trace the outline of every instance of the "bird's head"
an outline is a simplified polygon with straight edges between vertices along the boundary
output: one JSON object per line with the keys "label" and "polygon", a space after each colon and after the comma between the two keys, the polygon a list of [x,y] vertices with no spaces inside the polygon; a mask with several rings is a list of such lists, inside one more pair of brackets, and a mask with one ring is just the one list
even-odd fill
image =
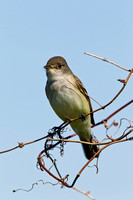
{"label": "bird's head", "polygon": [[47,77],[50,78],[57,78],[57,75],[59,79],[61,77],[72,73],[66,61],[63,57],[57,56],[54,57],[50,58],[47,63],[44,67],[46,69]]}

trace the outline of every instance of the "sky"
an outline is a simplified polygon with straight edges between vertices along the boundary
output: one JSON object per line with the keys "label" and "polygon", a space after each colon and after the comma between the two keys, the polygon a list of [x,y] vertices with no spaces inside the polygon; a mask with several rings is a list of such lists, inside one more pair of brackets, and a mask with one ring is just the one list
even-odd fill
{"label": "sky", "polygon": [[[45,86],[47,78],[43,67],[51,56],[63,56],[74,73],[81,79],[87,90],[89,95],[95,99],[103,106],[110,101],[120,89],[123,85],[116,79],[126,79],[128,72],[97,59],[84,54],[85,51],[113,61],[129,69],[132,69],[133,35],[133,1],[114,0],[110,1],[71,0],[65,1],[58,0],[54,1],[50,0],[27,0],[11,1],[10,0],[0,1],[0,89],[1,93],[0,104],[0,151],[2,151],[16,146],[18,142],[28,142],[45,136],[52,127],[60,125],[62,122],[55,114],[48,101],[45,94]],[[13,194],[12,190],[21,188],[26,189],[30,189],[32,184],[40,180],[47,182],[56,183],[56,181],[43,171],[38,170],[36,167],[37,157],[44,147],[44,139],[43,141],[0,155],[0,180],[0,195],[2,200],[13,200],[46,199],[50,200],[54,199],[63,200],[69,199],[78,200],[89,198],[71,189],[65,188],[60,185],[54,186],[47,184],[38,183],[31,192],[19,191]],[[111,146],[102,152],[99,158],[99,172],[97,175],[95,167],[91,168],[87,167],[76,183],[75,187],[84,191],[91,191],[91,195],[97,200],[114,200],[119,199],[124,200],[133,198],[133,178],[132,174],[133,162],[132,152],[133,148],[132,141],[124,143],[118,144]],[[61,157],[58,149],[51,152],[57,160],[60,169],[64,176],[70,174],[69,182],[70,184],[75,176],[86,162],[82,149],[80,144],[70,144],[65,144],[64,157]],[[109,107],[102,111],[95,113],[94,117],[96,122],[101,121],[117,109],[132,100],[133,75],[123,92]],[[132,113],[133,105],[129,106],[108,121],[109,126],[115,119],[118,123],[122,117],[133,121],[133,117]],[[92,130],[99,141],[106,137],[106,130],[102,124]],[[122,129],[118,135],[129,125],[126,120],[123,120]],[[111,135],[115,132],[117,128],[111,128],[108,133]],[[74,132],[69,128],[64,136],[72,134]],[[97,109],[98,105],[92,101],[93,110]],[[78,140],[77,136],[73,139]],[[49,163],[46,159],[46,165]],[[91,165],[95,164],[95,160]]]}

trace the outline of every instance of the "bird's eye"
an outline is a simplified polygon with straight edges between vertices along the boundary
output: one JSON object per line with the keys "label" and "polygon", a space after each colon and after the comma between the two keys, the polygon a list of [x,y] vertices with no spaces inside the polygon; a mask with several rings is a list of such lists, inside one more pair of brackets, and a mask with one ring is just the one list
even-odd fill
{"label": "bird's eye", "polygon": [[59,62],[58,64],[58,68],[61,68],[62,66]]}

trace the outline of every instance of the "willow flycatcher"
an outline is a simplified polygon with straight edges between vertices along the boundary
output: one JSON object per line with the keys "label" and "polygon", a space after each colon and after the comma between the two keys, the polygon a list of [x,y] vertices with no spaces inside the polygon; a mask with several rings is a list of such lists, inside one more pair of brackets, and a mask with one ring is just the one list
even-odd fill
{"label": "willow flycatcher", "polygon": [[[81,119],[79,119],[75,121],[70,124],[72,128],[75,132],[80,138],[80,140],[88,142],[94,142],[94,139],[91,133],[91,124],[94,124],[94,121],[93,114],[83,117],[85,113],[86,114],[92,111],[92,107],[91,104],[90,99],[85,88],[79,78],[74,75],[68,65],[64,58],[59,56],[55,56],[48,60],[47,64],[43,67],[46,69],[47,78],[46,89],[46,94],[49,101],[53,109],[58,116],[65,122],[67,118],[71,119],[82,116]],[[82,143],[86,158],[89,159],[98,151],[98,147],[96,145],[84,144],[83,144]]]}

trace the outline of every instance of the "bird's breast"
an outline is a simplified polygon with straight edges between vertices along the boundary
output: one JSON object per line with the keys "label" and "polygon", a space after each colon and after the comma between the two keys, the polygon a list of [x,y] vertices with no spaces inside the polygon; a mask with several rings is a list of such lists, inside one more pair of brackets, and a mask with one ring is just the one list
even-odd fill
{"label": "bird's breast", "polygon": [[66,80],[59,80],[61,81],[56,81],[47,83],[46,89],[46,93],[52,107],[58,116],[63,120],[64,120],[67,118],[73,118],[78,117],[82,114],[86,114],[86,113],[90,112],[90,108],[88,102],[82,93],[72,84],[71,84]]}

